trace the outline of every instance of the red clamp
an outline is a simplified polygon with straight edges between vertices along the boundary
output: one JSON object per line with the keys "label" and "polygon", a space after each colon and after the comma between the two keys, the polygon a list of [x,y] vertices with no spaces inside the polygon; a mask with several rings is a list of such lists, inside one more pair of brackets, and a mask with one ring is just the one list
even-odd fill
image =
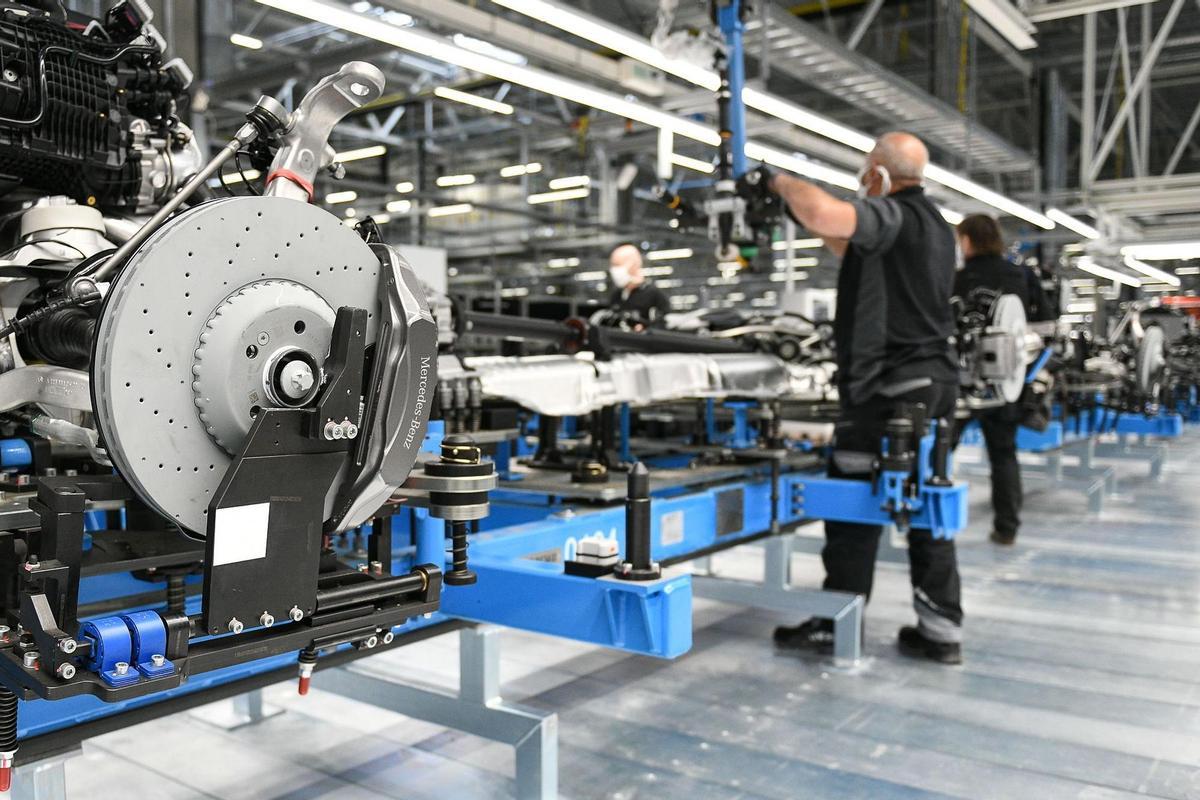
{"label": "red clamp", "polygon": [[310,203],[314,196],[314,189],[313,184],[303,178],[290,170],[284,169],[279,169],[268,174],[265,184],[269,186],[272,182],[278,178],[284,178],[292,182],[306,191]]}

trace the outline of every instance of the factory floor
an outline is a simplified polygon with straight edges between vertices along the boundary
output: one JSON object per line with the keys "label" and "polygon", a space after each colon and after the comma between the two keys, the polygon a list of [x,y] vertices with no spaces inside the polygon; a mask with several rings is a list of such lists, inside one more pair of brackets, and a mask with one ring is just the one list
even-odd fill
{"label": "factory floor", "polygon": [[[973,482],[972,526],[960,539],[966,620],[965,666],[947,667],[902,659],[894,649],[895,630],[911,620],[906,569],[881,563],[866,623],[866,668],[856,674],[833,671],[818,658],[776,653],[769,640],[779,615],[697,601],[694,648],[671,664],[514,631],[503,632],[502,675],[507,699],[559,714],[561,795],[566,798],[992,798],[1200,797],[1200,434],[1171,445],[1163,480],[1150,483],[1145,462],[1115,462],[1122,488],[1099,517],[1089,516],[1082,493],[1029,486],[1023,532],[1016,548],[1002,550],[989,543],[986,481]],[[512,749],[319,691],[300,699],[292,682],[265,690],[266,701],[286,711],[249,727],[225,731],[192,711],[93,739],[66,767],[72,795],[100,798],[390,798],[456,800],[513,796]],[[369,659],[372,666],[448,686],[456,685],[457,633]],[[752,577],[759,552],[749,546],[718,557],[718,570]],[[810,586],[820,581],[816,556],[795,556],[795,581]]]}

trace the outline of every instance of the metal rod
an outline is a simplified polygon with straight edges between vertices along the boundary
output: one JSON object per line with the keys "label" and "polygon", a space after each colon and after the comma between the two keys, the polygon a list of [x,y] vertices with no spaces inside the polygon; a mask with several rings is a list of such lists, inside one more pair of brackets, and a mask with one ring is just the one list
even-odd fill
{"label": "metal rod", "polygon": [[318,613],[335,608],[385,599],[410,592],[423,590],[427,579],[419,573],[411,573],[406,575],[366,581],[331,589],[319,590],[316,595],[316,609]]}
{"label": "metal rod", "polygon": [[1094,148],[1096,61],[1097,23],[1095,13],[1088,13],[1084,20],[1084,40],[1081,123],[1080,164],[1080,184],[1083,189],[1090,187],[1091,162]]}
{"label": "metal rod", "polygon": [[871,0],[870,4],[863,12],[855,28],[846,41],[846,47],[851,50],[855,50],[860,43],[865,34],[881,8],[883,4],[884,0]]}
{"label": "metal rod", "polygon": [[198,172],[172,197],[132,236],[117,249],[90,277],[97,282],[104,280],[123,264],[141,244],[199,188],[220,169],[220,167],[240,149],[254,140],[258,134],[257,129],[252,123],[246,123],[223,149]]}
{"label": "metal rod", "polygon": [[1164,177],[1171,175],[1177,167],[1193,137],[1200,120],[1200,102],[1198,102],[1163,172]]}

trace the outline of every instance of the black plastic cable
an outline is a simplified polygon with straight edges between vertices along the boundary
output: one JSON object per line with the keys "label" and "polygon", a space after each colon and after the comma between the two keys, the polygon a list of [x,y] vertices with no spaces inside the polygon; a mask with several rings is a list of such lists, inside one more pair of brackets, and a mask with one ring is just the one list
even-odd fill
{"label": "black plastic cable", "polygon": [[100,293],[96,291],[77,297],[62,297],[51,301],[20,318],[15,319],[0,329],[0,341],[15,333],[19,335],[30,327],[54,313],[63,309],[86,304],[100,298]]}

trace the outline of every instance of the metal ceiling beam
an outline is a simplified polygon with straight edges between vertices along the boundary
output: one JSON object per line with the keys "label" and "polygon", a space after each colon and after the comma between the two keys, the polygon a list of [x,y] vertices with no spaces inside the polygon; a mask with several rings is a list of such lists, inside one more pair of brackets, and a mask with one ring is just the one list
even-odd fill
{"label": "metal ceiling beam", "polygon": [[1155,37],[1150,49],[1146,54],[1135,78],[1091,161],[1089,180],[1094,181],[1098,176],[1108,155],[1113,147],[1141,92],[1147,85],[1151,72],[1176,20],[1181,12],[1186,0],[1174,0]]}
{"label": "metal ceiling beam", "polygon": [[1025,16],[1034,23],[1042,23],[1106,10],[1156,2],[1158,0],[1061,0],[1057,2],[1047,2],[1031,4],[1025,11]]}

